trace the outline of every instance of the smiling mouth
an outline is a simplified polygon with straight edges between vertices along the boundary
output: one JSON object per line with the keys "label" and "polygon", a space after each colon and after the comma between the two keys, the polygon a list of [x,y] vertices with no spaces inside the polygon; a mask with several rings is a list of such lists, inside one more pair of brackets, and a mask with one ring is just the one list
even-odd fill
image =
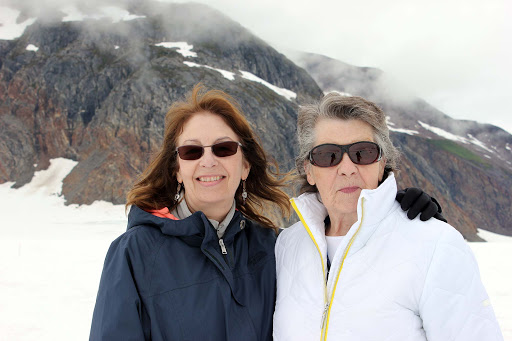
{"label": "smiling mouth", "polygon": [[197,180],[201,182],[212,182],[220,180],[225,177],[221,176],[211,176],[209,177],[198,177]]}

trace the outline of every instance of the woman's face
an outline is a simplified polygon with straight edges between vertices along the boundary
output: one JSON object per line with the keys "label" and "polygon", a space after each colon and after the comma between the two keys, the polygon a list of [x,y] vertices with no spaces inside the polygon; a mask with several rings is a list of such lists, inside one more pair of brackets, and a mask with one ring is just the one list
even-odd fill
{"label": "woman's face", "polygon": [[[362,189],[376,189],[384,173],[385,159],[368,165],[358,165],[353,163],[345,152],[341,161],[338,165],[324,168],[315,166],[307,162],[305,166],[308,182],[317,187],[323,203],[326,207],[330,215],[351,215],[351,219],[357,220],[357,202]],[[368,124],[359,120],[321,119],[315,127],[315,141],[314,146],[327,143],[342,145],[363,141],[375,142],[372,127]]]}
{"label": "woman's face", "polygon": [[[213,154],[212,149],[208,147],[204,149],[204,154],[197,160],[183,160],[178,156],[179,169],[177,173],[177,180],[183,184],[185,189],[185,199],[191,212],[203,211],[209,219],[215,219],[217,215],[226,215],[232,205],[236,191],[241,181],[246,179],[250,170],[250,164],[244,159],[242,150],[239,146],[235,155],[224,157],[219,157]],[[240,142],[239,138],[220,116],[207,112],[200,112],[192,116],[184,126],[183,131],[176,142],[178,147],[188,145],[209,146],[220,142],[233,141]]]}

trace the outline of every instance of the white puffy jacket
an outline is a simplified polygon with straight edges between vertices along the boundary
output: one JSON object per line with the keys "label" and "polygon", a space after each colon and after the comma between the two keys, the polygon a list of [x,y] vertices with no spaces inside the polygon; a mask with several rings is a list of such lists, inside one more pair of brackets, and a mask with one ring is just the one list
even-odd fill
{"label": "white puffy jacket", "polygon": [[398,341],[431,340],[490,341],[503,339],[486,291],[481,282],[476,261],[470,249],[460,234],[451,226],[435,219],[424,222],[408,219],[395,200],[396,183],[393,174],[375,190],[362,190],[357,207],[358,220],[350,229],[331,261],[327,284],[327,252],[324,223],[327,211],[315,194],[307,193],[291,201],[301,221],[286,229],[279,235],[276,246],[277,278],[277,299],[274,317],[274,340],[325,340]]}

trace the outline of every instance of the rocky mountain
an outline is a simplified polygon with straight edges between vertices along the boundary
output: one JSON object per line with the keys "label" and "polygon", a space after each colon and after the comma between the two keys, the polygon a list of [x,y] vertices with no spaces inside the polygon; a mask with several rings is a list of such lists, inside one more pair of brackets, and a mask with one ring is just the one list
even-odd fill
{"label": "rocky mountain", "polygon": [[[17,188],[28,182],[36,170],[46,169],[51,158],[66,157],[80,162],[64,181],[63,193],[68,203],[88,204],[100,199],[119,204],[161,141],[164,115],[174,100],[181,99],[199,81],[209,88],[222,89],[237,99],[267,149],[279,162],[283,170],[291,170],[296,149],[294,141],[296,111],[299,104],[319,99],[323,91],[336,90],[364,96],[379,103],[389,116],[394,140],[404,153],[400,183],[401,187],[418,186],[433,194],[442,203],[447,219],[469,239],[477,239],[476,227],[512,236],[511,194],[512,172],[512,136],[497,127],[452,119],[418,98],[406,99],[382,90],[383,72],[374,69],[354,67],[325,57],[309,55],[294,56],[292,61],[244,28],[217,11],[199,4],[172,4],[145,2],[127,2],[127,6],[116,19],[97,17],[78,18],[63,11],[48,11],[25,30],[20,38],[0,41],[0,183],[12,180]],[[20,21],[31,18],[30,10],[22,9]]]}
{"label": "rocky mountain", "polygon": [[[100,198],[115,203],[124,203],[126,193],[162,139],[164,116],[173,101],[180,99],[199,81],[207,87],[223,89],[238,100],[268,150],[279,151],[279,160],[293,160],[295,145],[287,142],[295,130],[297,102],[320,97],[321,90],[307,73],[235,22],[208,7],[194,4],[155,4],[131,10],[138,18],[114,23],[108,20],[58,21],[45,22],[38,20],[26,29],[19,39],[2,42],[0,53],[0,181],[15,181],[18,187],[30,180],[35,170],[46,168],[50,158],[64,156],[80,162],[65,181],[63,192],[69,203],[88,204]],[[295,98],[288,98],[260,83],[258,79],[264,80],[279,89],[286,89]],[[283,168],[290,169],[292,162],[283,162]]]}

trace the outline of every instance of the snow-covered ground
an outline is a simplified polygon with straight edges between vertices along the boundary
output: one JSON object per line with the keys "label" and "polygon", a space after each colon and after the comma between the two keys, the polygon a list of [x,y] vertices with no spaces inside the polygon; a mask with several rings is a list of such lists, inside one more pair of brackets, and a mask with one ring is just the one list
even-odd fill
{"label": "snow-covered ground", "polygon": [[[88,340],[91,318],[105,254],[111,241],[124,232],[126,225],[126,216],[122,205],[115,206],[109,203],[97,202],[89,206],[64,205],[65,199],[61,196],[62,180],[77,163],[64,159],[53,159],[48,170],[37,172],[31,183],[19,189],[10,189],[12,183],[0,184],[0,341],[25,340]],[[478,233],[489,243],[470,243],[479,263],[482,277],[490,296],[506,341],[512,341],[512,275],[510,263],[512,256],[512,238],[501,236],[483,230]]]}
{"label": "snow-covered ground", "polygon": [[36,173],[31,183],[19,189],[10,189],[10,183],[0,185],[0,340],[88,340],[90,323],[104,258],[110,242],[126,230],[126,218],[123,205],[117,206],[104,202],[97,202],[89,206],[64,205],[64,198],[58,195],[61,191],[63,179],[77,162],[64,159],[55,159],[48,170]]}

